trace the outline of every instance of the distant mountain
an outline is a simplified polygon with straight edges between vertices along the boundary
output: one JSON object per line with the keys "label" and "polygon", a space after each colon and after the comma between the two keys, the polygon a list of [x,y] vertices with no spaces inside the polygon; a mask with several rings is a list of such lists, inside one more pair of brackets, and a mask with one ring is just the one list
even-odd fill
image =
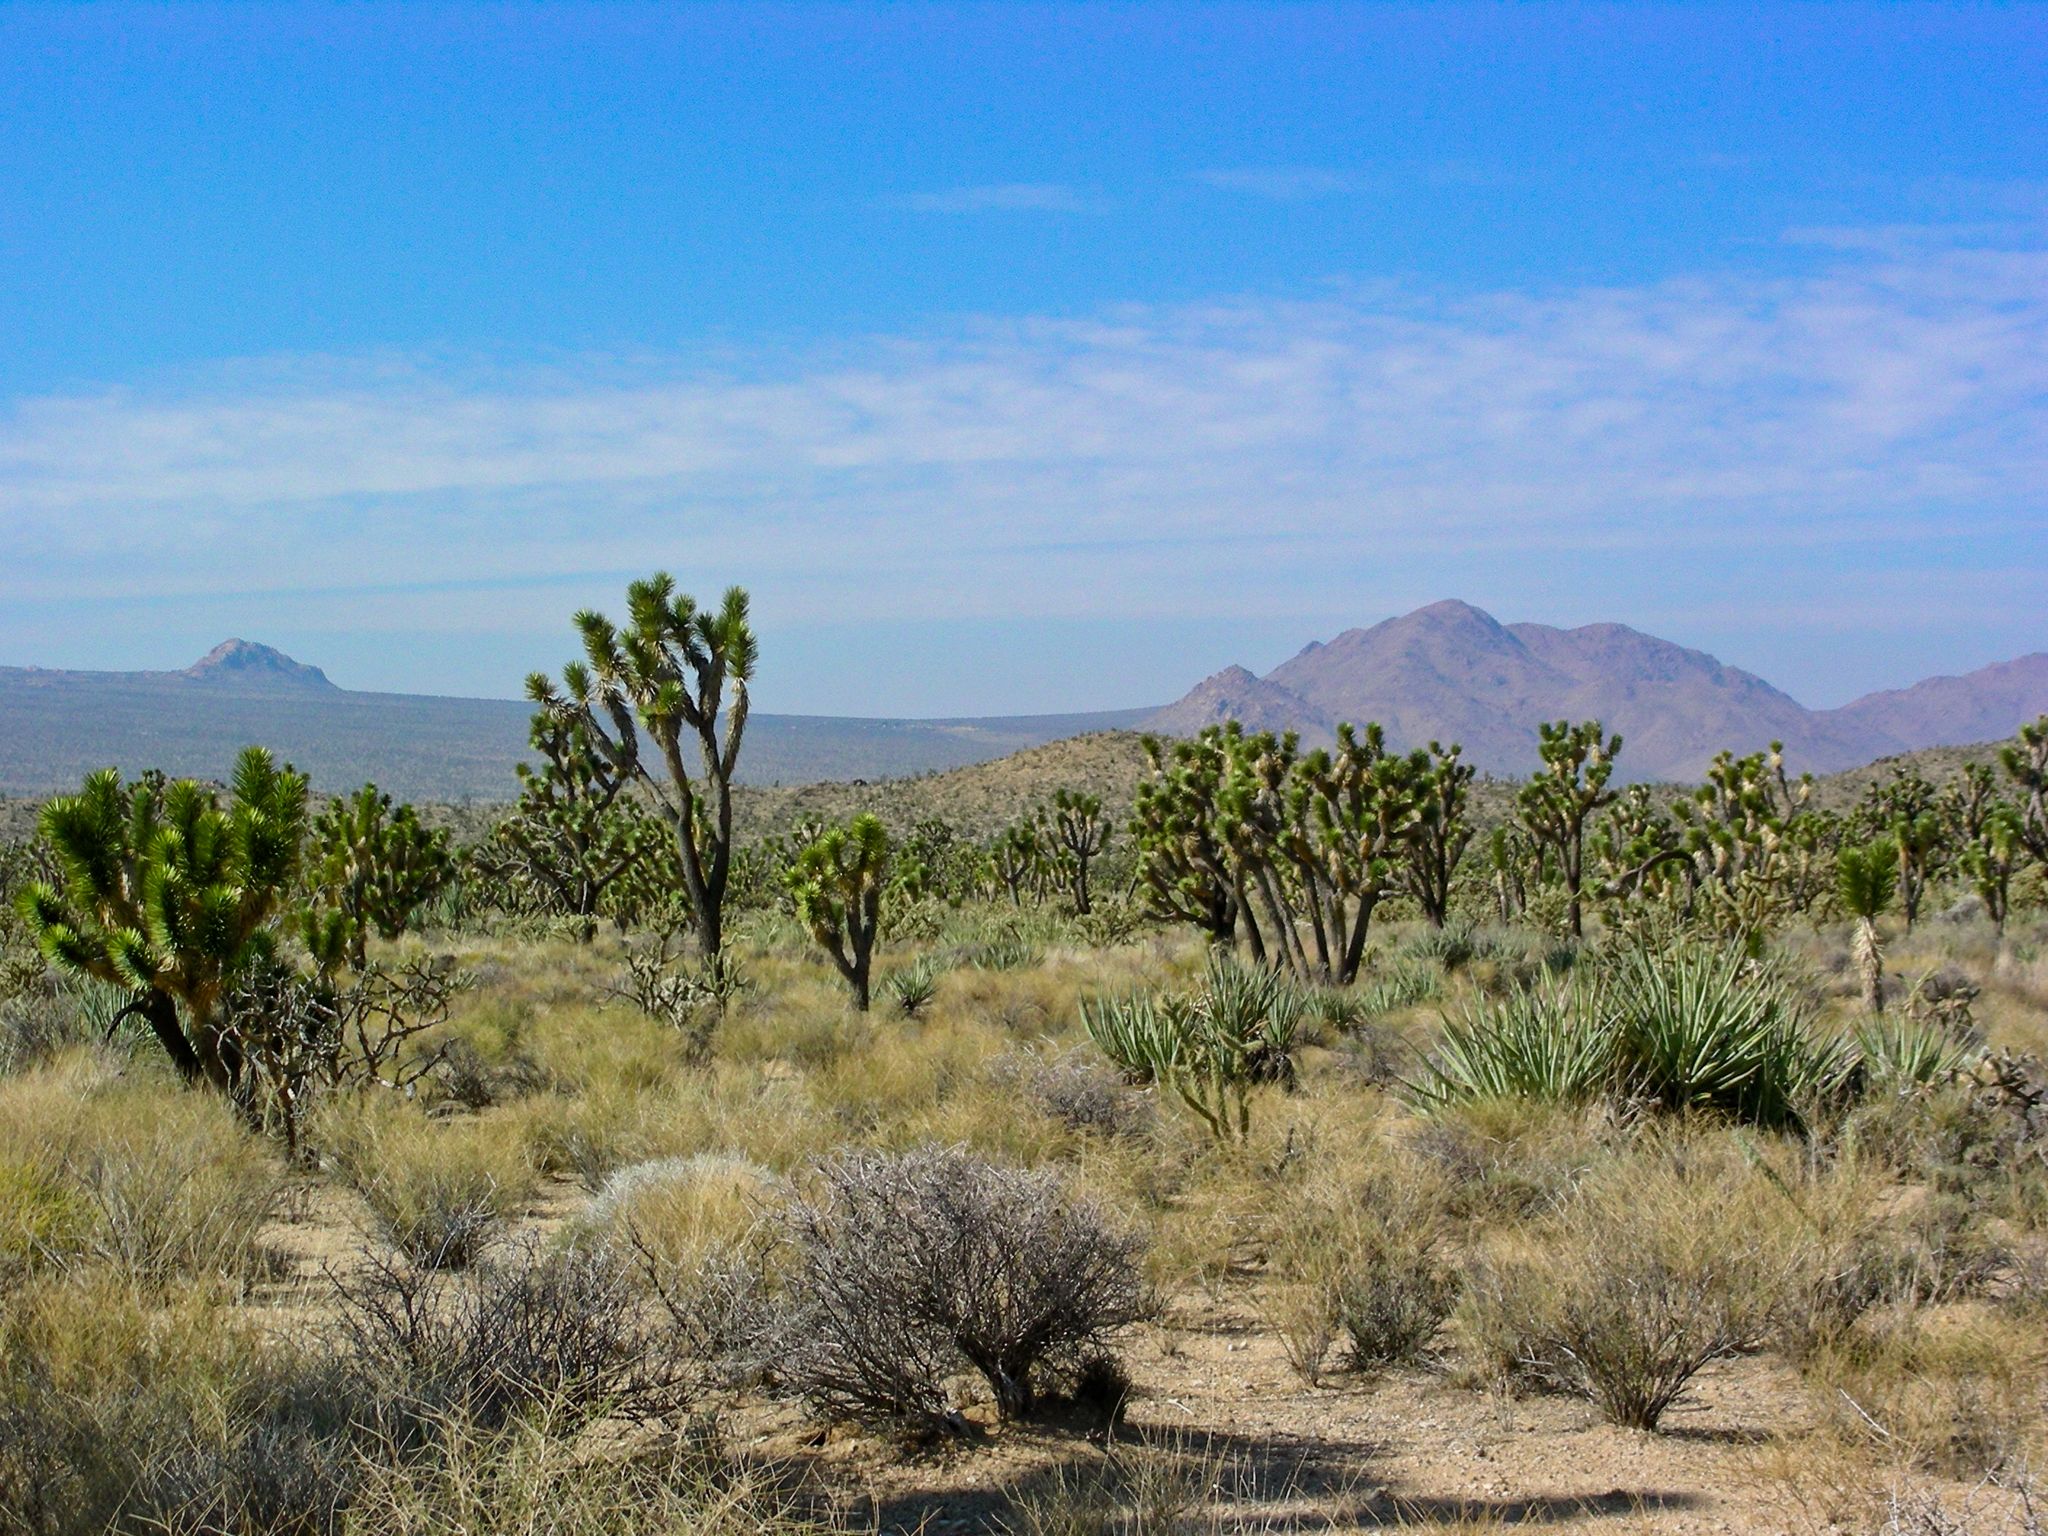
{"label": "distant mountain", "polygon": [[1935,676],[1904,689],[1872,693],[1827,713],[1826,717],[1853,731],[1876,734],[1914,748],[1964,745],[2012,735],[2018,724],[2048,711],[2048,653],[2035,653],[2006,662],[1993,664],[1961,676]]}
{"label": "distant mountain", "polygon": [[1217,674],[1145,721],[1145,729],[1180,735],[1232,716],[1258,729],[1297,728],[1309,742],[1328,742],[1339,722],[1379,721],[1399,749],[1455,740],[1484,772],[1519,776],[1537,765],[1537,725],[1547,720],[1596,718],[1625,738],[1622,766],[1631,778],[1697,779],[1720,749],[1752,751],[1781,739],[1794,767],[1828,773],[1918,747],[1994,739],[2048,709],[2048,656],[2038,656],[1863,699],[1831,712],[1810,710],[1760,678],[1708,655],[1614,623],[1564,629],[1529,623],[1506,625],[1466,602],[1446,601],[1309,646],[1262,678],[1238,666]]}
{"label": "distant mountain", "polygon": [[269,646],[237,638],[225,641],[179,675],[208,685],[247,688],[285,688],[339,691],[320,668],[301,663]]}
{"label": "distant mountain", "polygon": [[[76,786],[87,772],[112,764],[132,774],[153,766],[175,775],[224,779],[240,747],[259,742],[310,774],[316,790],[345,790],[370,780],[405,799],[445,801],[508,801],[516,796],[514,765],[526,757],[531,706],[520,701],[359,692],[336,687],[321,670],[254,642],[232,639],[180,671],[112,673],[0,667],[0,794],[39,795]],[[1134,725],[1148,710],[923,721],[753,714],[739,768],[742,780],[757,785],[869,780],[925,773],[978,763],[1057,739]]]}

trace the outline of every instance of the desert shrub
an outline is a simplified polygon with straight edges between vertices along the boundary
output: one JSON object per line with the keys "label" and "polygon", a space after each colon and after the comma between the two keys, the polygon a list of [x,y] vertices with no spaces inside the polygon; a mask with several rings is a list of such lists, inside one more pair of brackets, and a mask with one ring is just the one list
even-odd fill
{"label": "desert shrub", "polygon": [[1448,1214],[1466,1219],[1522,1218],[1554,1211],[1573,1194],[1593,1161],[1607,1154],[1609,1145],[1625,1128],[1600,1105],[1576,1110],[1525,1099],[1485,1099],[1452,1105],[1413,1124],[1406,1141],[1419,1158],[1446,1181]]}
{"label": "desert shrub", "polygon": [[0,992],[0,1074],[18,1073],[46,1063],[67,1050],[98,1045],[105,1041],[121,996],[116,988],[89,978],[40,978],[13,993]]}
{"label": "desert shrub", "polygon": [[665,1418],[687,1405],[686,1374],[663,1330],[641,1305],[625,1255],[609,1244],[590,1244],[547,1250],[530,1240],[511,1246],[480,1266],[467,1282],[440,1270],[372,1250],[364,1252],[354,1272],[335,1281],[338,1323],[347,1357],[394,1434],[451,1417],[487,1429],[500,1427],[521,1414],[543,1410],[558,1431],[604,1416],[644,1421]]}
{"label": "desert shrub", "polygon": [[1612,1423],[1651,1431],[1703,1366],[1761,1343],[1771,1327],[1783,1280],[1784,1253],[1759,1230],[1753,1181],[1681,1144],[1610,1164],[1523,1246],[1498,1254],[1471,1287],[1476,1304],[1467,1336],[1510,1341],[1521,1354],[1509,1374],[1528,1373],[1590,1397]]}
{"label": "desert shrub", "polygon": [[205,1531],[234,1536],[329,1531],[349,1488],[348,1426],[354,1416],[342,1381],[316,1358],[268,1337],[198,1288],[140,1290],[102,1270],[96,1274],[38,1279],[18,1293],[0,1319],[0,1528],[24,1536],[98,1536],[107,1531]]}
{"label": "desert shrub", "polygon": [[789,1224],[796,1255],[778,1332],[779,1377],[785,1385],[828,1414],[933,1426],[949,1420],[946,1378],[970,1369],[984,1377],[1004,1418],[1029,1413],[1051,1372],[1072,1368],[1145,1312],[1134,1237],[1111,1226],[1092,1205],[1071,1196],[1051,1173],[999,1167],[954,1149],[924,1148],[903,1155],[847,1151],[819,1169],[816,1191],[793,1202]]}
{"label": "desert shrub", "polygon": [[1045,1115],[1076,1132],[1114,1137],[1141,1136],[1153,1123],[1153,1099],[1136,1092],[1117,1074],[1073,1050],[1050,1058],[1027,1052],[1014,1052],[998,1058],[990,1067],[990,1079],[996,1087],[1019,1095]]}
{"label": "desert shrub", "polygon": [[689,1157],[663,1159],[622,1169],[608,1180],[578,1225],[592,1240],[613,1243],[634,1253],[644,1274],[664,1296],[673,1296],[707,1266],[755,1246],[752,1240],[779,1215],[786,1193],[780,1179],[756,1163],[723,1154],[701,1154]]}
{"label": "desert shrub", "polygon": [[593,1240],[611,1242],[632,1255],[636,1274],[670,1316],[676,1344],[714,1384],[736,1386],[763,1380],[773,1367],[771,1287],[785,1278],[787,1254],[774,1227],[787,1193],[781,1181],[759,1165],[731,1156],[705,1154],[641,1164],[621,1171],[608,1182],[584,1218],[583,1228]]}
{"label": "desert shrub", "polygon": [[1426,1165],[1388,1162],[1359,1177],[1325,1179],[1293,1200],[1272,1242],[1271,1264],[1281,1282],[1279,1324],[1291,1364],[1310,1383],[1317,1381],[1330,1352],[1342,1342],[1349,1366],[1363,1371],[1411,1362],[1423,1356],[1459,1297],[1459,1275],[1446,1254],[1445,1187]]}
{"label": "desert shrub", "polygon": [[414,1264],[457,1269],[471,1263],[533,1190],[533,1170],[520,1143],[518,1124],[475,1120],[430,1121],[404,1102],[380,1097],[358,1097],[332,1102],[315,1124],[317,1142],[340,1175],[365,1200],[381,1234]]}
{"label": "desert shrub", "polygon": [[2024,1452],[2037,1417],[2036,1385],[2042,1356],[2037,1333],[1988,1319],[1964,1322],[1931,1319],[1909,1304],[1875,1310],[1802,1365],[1819,1405],[1839,1431],[1937,1474],[1971,1479],[1999,1471]]}
{"label": "desert shrub", "polygon": [[790,1536],[827,1529],[798,1510],[792,1495],[731,1465],[702,1434],[665,1437],[625,1454],[595,1455],[542,1420],[522,1420],[495,1434],[459,1422],[445,1425],[432,1456],[381,1456],[366,1464],[352,1499],[350,1529],[385,1536],[438,1536],[449,1531],[481,1536]]}

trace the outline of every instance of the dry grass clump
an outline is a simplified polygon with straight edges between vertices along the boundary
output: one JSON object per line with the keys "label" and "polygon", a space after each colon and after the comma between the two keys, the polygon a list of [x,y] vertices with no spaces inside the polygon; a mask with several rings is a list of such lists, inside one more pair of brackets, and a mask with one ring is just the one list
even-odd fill
{"label": "dry grass clump", "polygon": [[1966,1480],[1998,1472],[2016,1463],[2030,1448],[2039,1426],[2039,1381],[2045,1353],[2039,1330],[1983,1311],[1933,1312],[1903,1302],[1872,1311],[1804,1363],[1803,1371],[1822,1410],[1842,1434],[1922,1470]]}
{"label": "dry grass clump", "polygon": [[1458,1298],[1461,1280],[1451,1250],[1447,1187],[1430,1166],[1384,1151],[1365,1168],[1345,1162],[1317,1174],[1289,1202],[1273,1239],[1269,1264],[1278,1284],[1272,1306],[1273,1319],[1291,1363],[1307,1382],[1317,1383],[1333,1350],[1342,1345],[1346,1364],[1361,1371],[1413,1362],[1425,1354]]}
{"label": "dry grass clump", "polygon": [[97,1536],[100,1532],[181,1530],[260,1533],[328,1529],[347,1485],[338,1442],[350,1418],[332,1376],[311,1359],[240,1320],[204,1287],[145,1292],[105,1272],[37,1280],[15,1295],[0,1321],[0,1528],[30,1536]]}
{"label": "dry grass clump", "polygon": [[457,1421],[444,1426],[434,1456],[376,1458],[365,1465],[352,1499],[351,1528],[384,1536],[441,1536],[450,1531],[476,1536],[782,1536],[831,1528],[802,1513],[766,1480],[738,1470],[698,1438],[666,1438],[628,1454],[595,1454],[544,1416],[516,1424],[503,1434],[489,1434]]}
{"label": "dry grass clump", "polygon": [[1768,1337],[1783,1291],[1788,1256],[1760,1215],[1767,1209],[1761,1177],[1743,1171],[1724,1146],[1680,1136],[1598,1169],[1562,1209],[1493,1249],[1479,1265],[1464,1309],[1468,1342],[1502,1374],[1585,1394],[1617,1425],[1651,1431],[1705,1365],[1756,1346]]}
{"label": "dry grass clump", "polygon": [[80,1052],[0,1083],[0,1283],[40,1268],[103,1264],[135,1282],[161,1286],[185,1277],[217,1277],[241,1284],[257,1276],[265,1260],[257,1235],[274,1208],[284,1179],[281,1165],[266,1145],[252,1138],[228,1106],[212,1096],[176,1091],[148,1071],[119,1076],[101,1057]]}
{"label": "dry grass clump", "polygon": [[366,1203],[381,1235],[415,1264],[458,1269],[470,1263],[535,1191],[535,1175],[516,1119],[484,1116],[432,1121],[408,1103],[388,1096],[366,1094],[333,1101],[320,1114],[313,1133],[323,1156]]}

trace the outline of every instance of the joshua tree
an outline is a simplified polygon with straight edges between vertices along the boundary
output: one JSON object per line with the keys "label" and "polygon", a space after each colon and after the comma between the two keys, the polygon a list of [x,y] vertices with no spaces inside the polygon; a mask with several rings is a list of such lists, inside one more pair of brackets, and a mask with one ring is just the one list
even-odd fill
{"label": "joshua tree", "polygon": [[1994,803],[1979,820],[1976,839],[1961,851],[1960,860],[1998,933],[2003,935],[2010,907],[2010,882],[2026,852],[2024,842],[2024,825],[2020,811],[2009,804],[2002,802]]}
{"label": "joshua tree", "polygon": [[1893,822],[1889,835],[1898,864],[1897,888],[1908,932],[1917,920],[1921,903],[1943,846],[1941,823],[1932,811],[1923,811],[1910,817],[1902,816]]}
{"label": "joshua tree", "polygon": [[[601,614],[586,609],[575,616],[587,659],[564,667],[560,691],[539,673],[528,680],[529,695],[549,713],[580,725],[613,774],[642,784],[658,804],[678,847],[692,926],[702,955],[714,958],[721,948],[723,907],[733,852],[731,788],[748,716],[748,687],[758,654],[744,590],[728,588],[719,610],[702,609],[663,572],[628,587],[628,624],[622,629]],[[643,731],[659,763],[651,770],[640,747]],[[687,761],[686,744],[695,744],[700,762],[695,772]]]}
{"label": "joshua tree", "polygon": [[[1281,947],[1302,975],[1345,986],[1355,979],[1372,917],[1380,901],[1396,889],[1396,859],[1414,833],[1420,813],[1418,786],[1431,772],[1426,754],[1397,758],[1386,753],[1381,727],[1369,722],[1362,731],[1340,724],[1333,752],[1313,751],[1294,765],[1280,796],[1285,815],[1276,843],[1291,879],[1261,877],[1259,888],[1268,897]],[[1316,956],[1312,965],[1302,950],[1286,900],[1290,886],[1301,893]]]}
{"label": "joshua tree", "polygon": [[1844,909],[1856,922],[1854,954],[1862,976],[1863,999],[1866,1010],[1874,1014],[1883,1012],[1883,952],[1876,923],[1896,892],[1899,866],[1898,853],[1888,837],[1880,837],[1864,845],[1844,845],[1837,857],[1837,895]]}
{"label": "joshua tree", "polygon": [[1518,793],[1521,822],[1538,845],[1555,856],[1567,893],[1567,924],[1572,937],[1583,937],[1582,898],[1586,827],[1593,814],[1615,800],[1616,792],[1607,788],[1623,739],[1618,735],[1603,739],[1601,723],[1596,720],[1575,725],[1562,721],[1541,725],[1539,747],[1544,766]]}
{"label": "joshua tree", "polygon": [[1404,884],[1432,927],[1441,928],[1447,921],[1453,877],[1475,831],[1467,813],[1469,787],[1476,770],[1460,761],[1461,747],[1454,742],[1447,750],[1432,740],[1427,759],[1418,762],[1419,771],[1415,784],[1415,817],[1403,841]]}
{"label": "joshua tree", "polygon": [[1540,875],[1541,849],[1518,825],[1495,825],[1489,833],[1486,852],[1499,922],[1506,924],[1520,917],[1527,907],[1528,884],[1532,873]]}
{"label": "joshua tree", "polygon": [[1054,842],[1067,855],[1066,862],[1076,914],[1087,915],[1090,911],[1089,873],[1091,861],[1108,846],[1111,834],[1110,825],[1097,796],[1061,789],[1055,793],[1046,821]]}
{"label": "joshua tree", "polygon": [[522,880],[537,893],[545,908],[578,920],[577,937],[585,943],[594,938],[597,915],[611,905],[611,891],[651,857],[654,835],[672,840],[666,827],[644,812],[631,796],[629,775],[597,748],[585,719],[576,711],[559,708],[548,680],[538,676],[528,679],[529,696],[541,705],[532,718],[529,740],[540,766],[516,765],[521,791],[515,811],[498,826],[494,839],[500,850],[486,860]]}
{"label": "joshua tree", "polygon": [[845,826],[828,829],[801,851],[784,878],[797,913],[832,959],[852,991],[855,1008],[863,1013],[869,1010],[871,959],[878,927],[883,893],[890,877],[891,845],[882,823],[873,814],[862,813]]}
{"label": "joshua tree", "polygon": [[1218,829],[1217,800],[1227,754],[1227,730],[1210,726],[1194,740],[1175,743],[1170,753],[1157,737],[1142,739],[1152,775],[1137,787],[1130,826],[1138,853],[1138,881],[1151,908],[1158,916],[1186,921],[1205,933],[1213,944],[1232,944],[1244,898]]}
{"label": "joshua tree", "polygon": [[447,832],[425,830],[410,804],[394,806],[391,797],[367,783],[352,798],[331,802],[314,823],[308,884],[313,888],[314,906],[306,928],[322,961],[347,960],[357,971],[364,967],[368,934],[373,930],[386,939],[395,939],[406,929],[417,909],[437,894],[454,872]]}
{"label": "joshua tree", "polygon": [[21,895],[21,911],[51,963],[131,991],[121,1014],[141,1016],[183,1076],[241,1098],[245,1085],[243,1052],[220,1015],[227,991],[254,965],[275,953],[275,919],[298,871],[306,828],[306,779],[252,746],[238,759],[226,807],[211,786],[150,776],[126,788],[113,768],[91,774],[78,794],[53,799],[42,809],[41,828],[61,867],[60,884],[33,883]]}
{"label": "joshua tree", "polygon": [[1020,906],[1023,889],[1031,882],[1042,861],[1038,827],[1028,819],[1009,826],[996,836],[989,849],[991,868],[1008,893],[1014,907]]}
{"label": "joshua tree", "polygon": [[2021,728],[2015,741],[2000,749],[2000,763],[2021,794],[2021,835],[2027,850],[2037,863],[2048,866],[2048,715],[2043,715],[2032,723]]}

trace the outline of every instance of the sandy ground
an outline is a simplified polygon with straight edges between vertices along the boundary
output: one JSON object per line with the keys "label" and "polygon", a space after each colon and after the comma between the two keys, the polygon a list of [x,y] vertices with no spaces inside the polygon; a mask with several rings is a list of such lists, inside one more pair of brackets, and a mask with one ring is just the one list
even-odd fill
{"label": "sandy ground", "polygon": [[[978,1421],[973,1439],[910,1447],[869,1431],[822,1428],[788,1406],[741,1400],[722,1414],[730,1450],[869,1529],[944,1533],[1012,1529],[1017,1490],[1098,1480],[1116,1467],[1177,1468],[1177,1482],[1209,1491],[1215,1531],[1322,1531],[1403,1527],[1486,1530],[1513,1526],[1594,1532],[1726,1533],[1754,1536],[1883,1530],[1867,1509],[1852,1515],[1786,1483],[1786,1469],[1800,1470],[1814,1405],[1794,1374],[1769,1358],[1744,1358],[1709,1368],[1654,1436],[1607,1426],[1587,1402],[1561,1397],[1497,1398],[1421,1369],[1303,1384],[1258,1312],[1255,1278],[1174,1299],[1163,1321],[1135,1330],[1124,1351],[1134,1390],[1115,1433],[1087,1421],[995,1428]],[[301,1187],[267,1237],[277,1256],[276,1276],[249,1298],[282,1327],[302,1326],[320,1317],[330,1276],[357,1263],[369,1220],[351,1192],[312,1182]],[[573,1214],[587,1197],[572,1181],[546,1185],[520,1227],[545,1233]],[[1953,1529],[1987,1533],[2011,1528],[1990,1516]],[[1951,1506],[1967,1501],[1969,1489],[1936,1489]]]}

